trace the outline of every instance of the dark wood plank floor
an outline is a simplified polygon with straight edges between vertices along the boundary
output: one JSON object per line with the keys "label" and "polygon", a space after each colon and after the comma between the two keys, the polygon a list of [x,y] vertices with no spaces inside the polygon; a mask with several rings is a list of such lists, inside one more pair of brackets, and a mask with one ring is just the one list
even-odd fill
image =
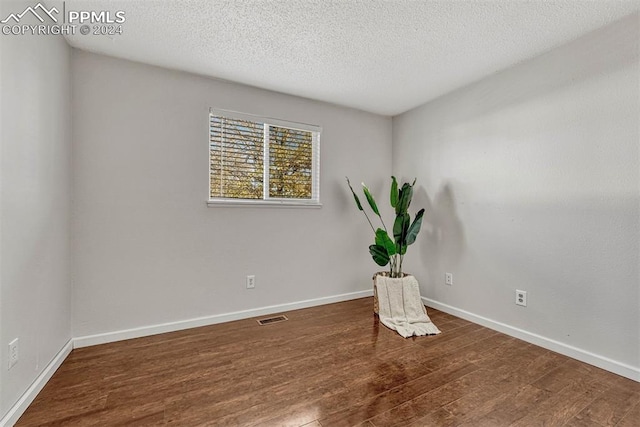
{"label": "dark wood plank floor", "polygon": [[126,425],[149,426],[351,426],[374,427],[399,426],[640,426],[640,384],[430,308],[429,315],[443,333],[437,336],[404,339],[378,323],[372,312],[372,298],[364,299],[288,312],[289,321],[261,327],[252,319],[74,350],[19,421],[17,426],[105,426]]}

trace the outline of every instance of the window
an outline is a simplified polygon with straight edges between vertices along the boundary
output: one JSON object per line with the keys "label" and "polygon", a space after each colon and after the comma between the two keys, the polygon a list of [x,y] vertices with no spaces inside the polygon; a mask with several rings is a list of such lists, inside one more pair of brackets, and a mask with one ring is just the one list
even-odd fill
{"label": "window", "polygon": [[319,206],[319,143],[321,128],[316,126],[260,117],[229,111],[210,109],[210,135],[209,142],[210,174],[209,204],[248,204]]}

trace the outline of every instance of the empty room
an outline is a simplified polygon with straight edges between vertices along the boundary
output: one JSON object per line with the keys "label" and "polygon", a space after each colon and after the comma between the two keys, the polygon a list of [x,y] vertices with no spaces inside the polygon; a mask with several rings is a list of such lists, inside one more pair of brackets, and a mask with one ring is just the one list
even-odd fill
{"label": "empty room", "polygon": [[278,427],[575,426],[640,426],[640,0],[0,0],[0,426],[269,426]]}

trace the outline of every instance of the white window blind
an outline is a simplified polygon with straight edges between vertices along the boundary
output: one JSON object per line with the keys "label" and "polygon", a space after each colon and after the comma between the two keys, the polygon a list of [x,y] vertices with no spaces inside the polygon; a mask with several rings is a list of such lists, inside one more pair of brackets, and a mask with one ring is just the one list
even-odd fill
{"label": "white window blind", "polygon": [[242,203],[299,205],[319,205],[319,148],[320,128],[316,126],[258,117],[241,113],[211,109],[210,114],[210,187],[209,202],[214,204],[221,203]]}

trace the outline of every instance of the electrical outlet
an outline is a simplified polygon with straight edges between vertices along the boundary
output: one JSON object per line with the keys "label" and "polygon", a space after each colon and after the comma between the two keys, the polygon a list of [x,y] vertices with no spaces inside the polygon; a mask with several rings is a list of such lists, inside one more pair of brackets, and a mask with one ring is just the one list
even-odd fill
{"label": "electrical outlet", "polygon": [[15,338],[14,340],[9,343],[9,362],[8,369],[10,369],[18,362],[19,358],[19,345],[18,347],[19,342],[18,338]]}
{"label": "electrical outlet", "polygon": [[246,288],[249,289],[254,289],[255,287],[255,275],[248,275],[246,278]]}
{"label": "electrical outlet", "polygon": [[526,308],[527,304],[527,293],[526,291],[516,290],[516,302],[515,300],[516,305],[525,306]]}
{"label": "electrical outlet", "polygon": [[445,284],[448,285],[453,285],[453,274],[451,273],[445,273]]}

